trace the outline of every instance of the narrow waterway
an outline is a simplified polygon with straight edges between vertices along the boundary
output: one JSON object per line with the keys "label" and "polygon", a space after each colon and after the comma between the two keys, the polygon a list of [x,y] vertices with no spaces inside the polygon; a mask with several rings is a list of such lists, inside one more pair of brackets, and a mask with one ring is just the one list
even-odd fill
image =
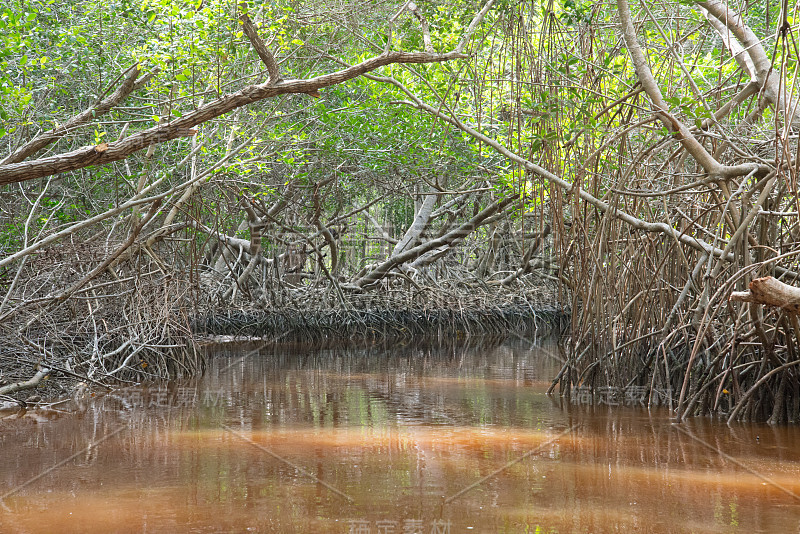
{"label": "narrow waterway", "polygon": [[126,389],[60,406],[60,410],[0,419],[0,532],[330,532],[368,534],[388,533],[607,532],[800,532],[800,428],[734,425],[703,418],[674,426],[665,410],[621,405],[612,407],[571,405],[545,395],[549,380],[560,368],[558,349],[517,340],[499,346],[424,348],[402,346],[315,350],[233,345],[213,348],[206,376],[196,381]]}

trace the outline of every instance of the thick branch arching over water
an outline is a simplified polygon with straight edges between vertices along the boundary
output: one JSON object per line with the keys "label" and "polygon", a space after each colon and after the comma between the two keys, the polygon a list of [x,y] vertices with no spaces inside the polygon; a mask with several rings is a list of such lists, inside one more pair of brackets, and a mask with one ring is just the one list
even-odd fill
{"label": "thick branch arching over water", "polygon": [[597,198],[587,191],[569,182],[538,165],[515,153],[489,137],[466,125],[460,121],[421,101],[394,80],[381,77],[382,81],[396,84],[415,100],[398,102],[427,112],[445,121],[470,135],[477,140],[489,146],[505,157],[567,192],[574,192],[577,188],[577,193],[581,199],[604,213],[608,213],[621,220],[635,229],[647,232],[657,232],[670,236],[687,245],[700,251],[710,253],[716,256],[721,256],[722,250],[702,240],[678,231],[664,223],[656,223],[643,220],[611,206],[606,202]]}
{"label": "thick branch arching over water", "polygon": [[266,99],[287,94],[311,94],[328,87],[339,84],[386,65],[398,63],[427,63],[447,61],[464,57],[461,53],[454,52],[442,54],[390,52],[372,58],[347,69],[305,80],[282,80],[276,83],[269,82],[246,87],[235,93],[226,95],[176,119],[132,135],[120,141],[87,146],[69,152],[32,161],[0,165],[0,185],[20,182],[121,160],[143,149],[175,139],[195,135],[194,127],[241,107]]}
{"label": "thick branch arching over water", "polygon": [[[415,64],[436,63],[465,58],[463,49],[493,4],[490,0],[475,16],[454,50],[446,53],[388,51],[341,70],[308,79],[279,79],[278,71],[271,54],[253,31],[252,23],[248,28],[248,36],[269,68],[271,76],[267,82],[248,86],[234,93],[225,95],[181,116],[114,142],[87,146],[68,152],[32,161],[18,161],[33,152],[25,150],[7,157],[4,161],[14,162],[0,165],[0,186],[72,171],[91,166],[120,161],[143,149],[175,139],[195,135],[194,127],[237,109],[262,100],[288,94],[307,94],[316,96],[320,90],[345,82],[384,66],[394,64]],[[126,97],[134,88],[135,75],[138,71],[137,65],[128,75],[120,89],[100,107],[91,109],[79,116],[81,120],[92,116],[92,112],[107,111]],[[54,134],[43,138],[49,143],[55,138]],[[249,19],[244,13],[243,22],[246,26]],[[63,134],[62,129],[57,129],[56,134]],[[68,123],[77,122],[77,117]]]}

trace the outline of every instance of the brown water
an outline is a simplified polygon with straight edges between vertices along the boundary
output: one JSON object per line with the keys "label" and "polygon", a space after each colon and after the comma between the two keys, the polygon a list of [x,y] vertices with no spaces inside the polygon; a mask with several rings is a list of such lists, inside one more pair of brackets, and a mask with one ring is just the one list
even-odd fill
{"label": "brown water", "polygon": [[731,427],[704,418],[673,426],[666,411],[566,405],[543,394],[559,363],[553,347],[532,348],[520,343],[491,348],[426,350],[409,348],[283,352],[254,346],[217,349],[205,378],[196,382],[129,389],[60,408],[71,413],[38,413],[0,420],[0,532],[330,532],[368,534],[388,533],[535,532],[800,532],[800,429],[757,425]]}

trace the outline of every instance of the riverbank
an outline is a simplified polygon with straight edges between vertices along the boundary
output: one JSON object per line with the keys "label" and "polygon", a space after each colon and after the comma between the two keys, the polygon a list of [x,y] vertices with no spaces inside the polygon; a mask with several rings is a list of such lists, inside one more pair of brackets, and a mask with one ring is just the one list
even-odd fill
{"label": "riverbank", "polygon": [[[543,289],[531,298],[518,297],[509,292],[459,298],[417,299],[412,302],[354,295],[346,306],[324,306],[275,309],[215,309],[208,304],[191,313],[180,302],[169,312],[162,302],[139,300],[135,309],[138,321],[126,322],[127,310],[113,312],[111,305],[101,309],[89,323],[82,316],[69,314],[62,308],[57,327],[29,331],[24,337],[5,324],[0,336],[5,342],[0,345],[0,403],[9,408],[55,402],[66,398],[119,388],[136,383],[192,378],[203,374],[207,363],[201,345],[229,340],[318,347],[364,343],[407,343],[422,340],[436,344],[483,337],[501,340],[513,335],[534,339],[561,336],[567,332],[570,319],[568,311],[555,305],[554,292]],[[157,309],[158,313],[148,313],[148,307]]]}
{"label": "riverbank", "polygon": [[283,342],[322,343],[337,339],[350,341],[407,340],[419,337],[438,339],[456,339],[477,336],[500,336],[512,333],[533,334],[538,337],[557,336],[565,333],[569,325],[569,313],[553,305],[536,309],[530,306],[517,305],[494,308],[468,309],[443,308],[340,310],[229,311],[222,313],[207,313],[194,318],[191,323],[192,331],[201,338],[213,339],[221,336],[248,339],[274,340]]}

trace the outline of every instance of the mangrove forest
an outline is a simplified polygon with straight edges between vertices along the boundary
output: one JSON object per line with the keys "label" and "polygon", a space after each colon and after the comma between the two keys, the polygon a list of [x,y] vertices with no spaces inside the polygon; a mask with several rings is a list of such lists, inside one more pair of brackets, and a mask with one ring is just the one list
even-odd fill
{"label": "mangrove forest", "polygon": [[347,341],[408,343],[423,337],[451,342],[489,336],[559,336],[560,363],[547,390],[552,397],[596,403],[634,390],[646,406],[666,406],[678,422],[702,415],[777,424],[800,422],[800,261],[798,4],[782,1],[667,0],[662,2],[517,1],[249,0],[11,0],[0,9],[0,397],[8,408],[71,396],[77,387],[103,393],[134,383],[198,378],[208,367],[205,344],[220,340],[329,345]]}

